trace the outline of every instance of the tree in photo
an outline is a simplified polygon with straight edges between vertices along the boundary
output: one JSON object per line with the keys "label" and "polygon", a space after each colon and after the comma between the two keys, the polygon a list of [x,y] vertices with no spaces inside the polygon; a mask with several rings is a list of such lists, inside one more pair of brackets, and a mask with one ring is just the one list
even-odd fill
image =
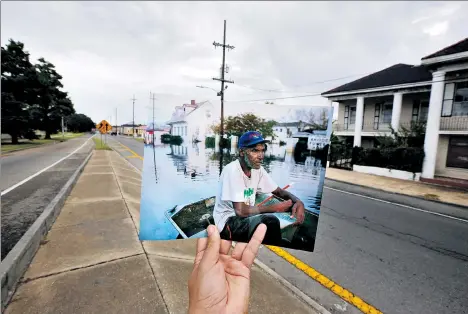
{"label": "tree in photo", "polygon": [[29,53],[24,50],[24,43],[10,39],[5,48],[1,46],[1,74],[2,78],[1,89],[1,122],[2,132],[11,136],[13,144],[17,144],[20,137],[30,133],[31,129],[29,109],[31,103],[35,102],[35,92],[33,88],[36,75],[35,70],[29,59]]}
{"label": "tree in photo", "polygon": [[87,116],[83,114],[79,114],[75,113],[68,116],[65,120],[66,126],[68,131],[75,132],[87,132],[96,127],[96,125],[92,120],[92,119]]}
{"label": "tree in photo", "polygon": [[[277,123],[272,120],[266,120],[255,115],[251,113],[245,113],[240,115],[227,117],[224,123],[224,133],[230,136],[240,136],[244,133],[248,131],[257,131],[261,132],[264,137],[273,136],[273,126]],[[220,135],[220,124],[217,124],[212,127],[213,132]]]}
{"label": "tree in photo", "polygon": [[72,101],[69,98],[67,93],[61,90],[63,86],[61,82],[62,76],[56,72],[54,65],[43,58],[39,58],[39,63],[35,65],[36,70],[37,80],[35,85],[37,93],[37,100],[31,109],[31,114],[36,128],[45,132],[45,139],[50,139],[51,134],[58,132],[61,128],[61,119],[75,113]]}

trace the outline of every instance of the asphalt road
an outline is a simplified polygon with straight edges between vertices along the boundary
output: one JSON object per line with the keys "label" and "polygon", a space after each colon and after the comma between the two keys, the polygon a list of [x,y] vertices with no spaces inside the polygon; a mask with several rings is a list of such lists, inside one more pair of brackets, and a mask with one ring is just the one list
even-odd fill
{"label": "asphalt road", "polygon": [[[419,209],[451,215],[462,218],[468,218],[468,209],[363,188],[327,180],[325,186],[315,249],[313,253],[299,251],[287,250],[293,255],[384,313],[468,313],[468,222],[439,216],[395,204],[405,204]],[[297,287],[334,313],[361,313],[355,307],[348,305],[327,289],[266,248],[262,248],[259,255],[260,260]],[[131,138],[112,137],[142,156],[143,156],[143,144]],[[136,158],[127,159],[138,168],[142,169],[142,161]]]}
{"label": "asphalt road", "polygon": [[83,145],[90,136],[84,136],[63,143],[50,145],[45,147],[30,149],[13,153],[1,158],[2,165],[2,192],[58,161],[62,158],[77,150],[74,154],[13,189],[1,196],[1,255],[2,261],[9,252],[54,198],[94,147],[94,143],[90,141]]}
{"label": "asphalt road", "polygon": [[0,183],[0,189],[3,191],[26,178],[66,156],[83,144],[91,135],[87,134],[77,138],[71,139],[65,142],[59,142],[56,144],[52,144],[15,152],[1,156],[1,163],[2,179]]}

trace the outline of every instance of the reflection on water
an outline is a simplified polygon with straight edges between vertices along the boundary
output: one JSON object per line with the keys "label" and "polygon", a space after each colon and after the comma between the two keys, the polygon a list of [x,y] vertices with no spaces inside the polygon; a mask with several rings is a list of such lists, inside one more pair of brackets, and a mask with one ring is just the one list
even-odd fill
{"label": "reflection on water", "polygon": [[[164,215],[165,211],[179,205],[191,203],[215,195],[220,172],[224,166],[237,158],[237,151],[229,151],[225,149],[222,153],[212,148],[205,148],[204,144],[199,144],[175,146],[170,145],[157,147],[145,144],[144,153],[144,165],[141,207],[140,239],[144,240],[159,239],[175,239],[179,234]],[[311,156],[307,156],[304,162],[296,162],[292,154],[286,152],[286,146],[270,145],[266,152],[263,166],[276,182],[282,187],[293,182],[293,186],[289,190],[303,201],[308,211],[319,214],[323,186],[325,175],[325,169],[321,161]]]}

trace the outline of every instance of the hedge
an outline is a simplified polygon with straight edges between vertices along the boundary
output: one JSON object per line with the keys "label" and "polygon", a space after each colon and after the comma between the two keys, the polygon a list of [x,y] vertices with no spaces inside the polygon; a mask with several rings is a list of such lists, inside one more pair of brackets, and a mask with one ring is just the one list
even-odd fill
{"label": "hedge", "polygon": [[424,155],[424,151],[422,148],[412,147],[403,147],[382,149],[374,148],[365,149],[361,147],[353,147],[353,164],[367,166],[379,167],[384,168],[407,171],[415,173],[423,171],[422,170]]}
{"label": "hedge", "polygon": [[161,137],[161,141],[163,144],[167,144],[178,145],[182,144],[183,140],[181,136],[177,135],[166,134],[162,134]]}

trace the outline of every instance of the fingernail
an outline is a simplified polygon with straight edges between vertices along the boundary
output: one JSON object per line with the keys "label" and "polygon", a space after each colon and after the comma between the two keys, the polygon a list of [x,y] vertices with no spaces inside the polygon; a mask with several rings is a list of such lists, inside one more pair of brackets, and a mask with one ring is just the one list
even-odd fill
{"label": "fingernail", "polygon": [[214,231],[214,227],[213,225],[209,225],[207,229],[207,232],[210,237],[212,235]]}

